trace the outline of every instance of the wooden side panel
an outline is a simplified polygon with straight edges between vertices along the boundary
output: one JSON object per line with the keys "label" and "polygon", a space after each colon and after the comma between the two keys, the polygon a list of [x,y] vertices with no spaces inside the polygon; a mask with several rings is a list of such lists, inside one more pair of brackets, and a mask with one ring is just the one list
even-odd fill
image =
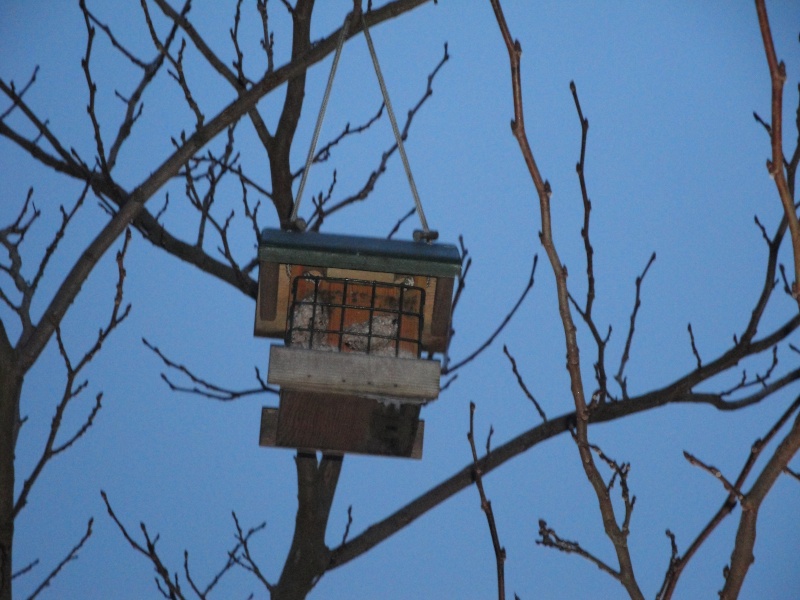
{"label": "wooden side panel", "polygon": [[259,272],[258,304],[259,310],[259,318],[263,320],[274,320],[277,313],[277,301],[278,281],[279,265],[276,263],[264,263],[260,265]]}
{"label": "wooden side panel", "polygon": [[276,320],[278,300],[278,289],[279,265],[275,263],[262,262],[259,267],[258,288],[254,332],[255,336],[271,336],[274,328],[273,323]]}
{"label": "wooden side panel", "polygon": [[270,351],[268,382],[284,389],[345,394],[360,394],[400,398],[408,402],[424,402],[438,397],[441,367],[439,361],[369,355],[364,354],[317,351],[272,345]]}
{"label": "wooden side panel", "polygon": [[425,327],[422,333],[422,349],[431,352],[444,352],[447,348],[447,340],[450,334],[450,319],[453,301],[453,278],[449,277],[431,278],[427,285],[425,300]]}
{"label": "wooden side panel", "polygon": [[449,333],[451,317],[451,311],[454,280],[451,278],[440,278],[437,283],[435,298],[433,304],[431,331],[432,335],[439,337],[446,337]]}
{"label": "wooden side panel", "polygon": [[285,264],[261,262],[259,266],[259,281],[256,308],[256,316],[254,332],[256,336],[281,338],[285,335],[287,306],[290,293],[289,275]]}
{"label": "wooden side panel", "polygon": [[424,432],[424,422],[419,420],[419,406],[409,405],[388,405],[365,397],[281,391],[280,408],[262,408],[260,445],[346,453],[355,453],[416,458],[421,458]]}

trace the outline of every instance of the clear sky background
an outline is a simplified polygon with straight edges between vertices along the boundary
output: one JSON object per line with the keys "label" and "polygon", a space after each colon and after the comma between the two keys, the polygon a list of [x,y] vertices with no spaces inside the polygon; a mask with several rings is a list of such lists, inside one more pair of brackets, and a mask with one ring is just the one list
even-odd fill
{"label": "clear sky background", "polygon": [[[646,278],[628,373],[631,395],[661,387],[695,366],[686,327],[691,321],[699,351],[707,361],[725,349],[747,321],[762,283],[767,250],[753,216],[773,232],[782,214],[774,185],[767,175],[768,137],[751,115],[754,110],[769,120],[770,81],[752,2],[504,2],[511,33],[523,44],[522,75],[528,133],[542,173],[552,183],[554,236],[576,298],[585,296],[581,198],[575,171],[581,132],[568,85],[574,79],[590,126],[586,171],[591,200],[599,325],[613,325],[608,364],[616,372],[634,296],[634,281],[654,250],[658,257]],[[140,341],[142,336],[214,383],[238,389],[253,386],[254,365],[266,371],[269,341],[252,338],[254,301],[156,249],[134,233],[127,260],[126,299],[134,309],[90,368],[88,389],[66,418],[79,426],[97,391],[104,391],[104,407],[91,431],[71,451],[49,464],[16,525],[15,567],[40,559],[40,567],[15,582],[15,597],[25,598],[80,537],[94,515],[94,536],[42,598],[157,598],[151,564],[129,547],[106,514],[99,492],[105,489],[120,518],[135,532],[141,520],[161,536],[158,549],[172,571],[181,571],[185,548],[197,579],[204,582],[222,565],[233,542],[232,509],[245,527],[268,522],[252,544],[265,574],[274,582],[282,569],[294,526],[296,486],[293,452],[258,447],[260,406],[278,404],[271,395],[225,403],[170,392],[159,376],[163,365]],[[534,253],[540,253],[538,201],[508,123],[513,115],[507,54],[488,1],[440,0],[372,30],[398,117],[418,101],[447,41],[451,57],[434,82],[434,92],[416,118],[406,147],[430,224],[450,243],[462,235],[474,261],[455,319],[451,359],[464,358],[491,333],[525,287]],[[504,333],[423,414],[427,426],[422,461],[346,456],[329,524],[328,544],[339,545],[352,504],[353,536],[469,463],[467,435],[470,401],[477,403],[476,425],[479,442],[493,425],[495,446],[538,424],[538,415],[518,387],[502,350],[504,343],[515,356],[526,382],[551,418],[572,410],[552,273],[541,260],[534,290]],[[633,463],[629,483],[637,497],[630,540],[640,586],[652,598],[660,586],[669,558],[668,527],[684,551],[726,496],[721,484],[682,459],[684,449],[735,477],[754,440],[764,434],[799,391],[795,386],[748,410],[725,415],[703,406],[668,407],[590,429],[590,438],[616,459]],[[511,461],[485,479],[507,557],[507,589],[525,599],[623,598],[623,588],[587,561],[535,545],[539,519],[611,562],[614,555],[571,439],[562,435]],[[475,488],[469,487],[366,555],[323,576],[312,598],[494,598],[495,569],[490,537]],[[76,2],[4,0],[0,4],[0,77],[22,84],[39,64],[37,83],[25,98],[65,144],[90,158],[94,144],[81,65],[87,33]],[[762,506],[755,555],[741,598],[800,599],[800,484],[783,476]],[[30,274],[60,221],[58,205],[73,205],[81,185],[54,176],[2,139],[0,224],[14,219],[30,185],[43,215],[24,245]],[[144,114],[120,159],[116,177],[131,190],[171,153],[171,137],[194,123],[176,83],[163,75],[145,97]],[[54,339],[26,380],[17,462],[19,484],[37,459],[63,386],[64,370]],[[362,37],[345,45],[321,140],[374,115],[382,100]],[[325,231],[384,236],[413,203],[397,156],[369,200],[326,222]],[[393,139],[385,118],[368,133],[343,143],[329,163],[313,167],[305,198],[328,188],[335,167],[339,198],[359,188]],[[110,252],[92,274],[62,325],[70,352],[79,357],[112,310],[116,265]],[[676,599],[714,598],[721,587],[739,515],[737,510],[710,538],[682,576]],[[104,134],[115,132],[123,113],[114,89],[126,96],[139,75],[98,32],[92,64]],[[768,3],[778,56],[787,61],[786,144],[792,150],[800,63],[800,4],[786,0]],[[90,200],[75,221],[48,272],[34,310],[39,314],[65,272],[108,217]],[[91,2],[90,7],[135,52],[148,60],[154,54],[137,2]],[[212,47],[230,63],[234,2],[195,1],[190,17]],[[234,98],[228,85],[192,55],[187,75],[208,119]],[[294,166],[304,162],[331,58],[309,70],[306,107],[294,147]],[[268,163],[248,121],[235,130],[243,168],[267,187]],[[176,181],[152,200],[153,211],[171,191],[165,225],[191,237],[191,213],[181,206],[182,182]],[[243,32],[251,52],[244,61],[254,79],[263,69],[255,4],[245,0]],[[318,39],[339,26],[351,2],[319,0],[311,38]],[[268,597],[252,577],[240,570],[223,580],[217,598]],[[270,2],[278,66],[286,60],[290,35],[281,2]],[[768,310],[765,327],[784,321],[797,306],[779,293]],[[242,221],[234,241],[243,262],[255,252],[253,231]],[[587,329],[579,327],[585,381],[591,386],[594,351]],[[240,209],[239,190],[233,184],[219,191],[220,214]],[[266,121],[274,125],[282,99],[277,93],[258,105]],[[782,346],[778,371],[793,369],[798,357]],[[13,339],[20,328],[4,305],[0,315]],[[274,210],[262,207],[261,226],[277,226]],[[769,366],[766,356],[743,366],[750,374]],[[708,389],[732,386],[738,372]],[[400,233],[408,238],[416,224],[409,220]]]}

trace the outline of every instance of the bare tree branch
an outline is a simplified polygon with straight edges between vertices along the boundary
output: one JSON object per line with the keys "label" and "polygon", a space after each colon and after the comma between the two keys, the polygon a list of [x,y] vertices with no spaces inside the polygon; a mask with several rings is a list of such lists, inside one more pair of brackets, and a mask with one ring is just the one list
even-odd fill
{"label": "bare tree branch", "polygon": [[[53,163],[53,158],[39,151],[34,144],[28,143],[4,123],[0,121],[0,134],[10,138],[37,158],[67,174],[91,182],[92,188],[101,193],[113,194],[121,208],[87,247],[64,278],[34,332],[19,348],[19,364],[23,372],[27,371],[42,351],[77,294],[82,284],[99,259],[131,222],[141,214],[145,203],[168,181],[176,175],[184,164],[204,146],[255,106],[261,98],[323,59],[334,50],[339,30],[310,47],[301,55],[295,55],[289,63],[267,74],[191,135],[136,188],[127,192],[96,175],[92,177],[85,166],[77,163],[71,153],[66,151],[42,122],[22,102],[18,106],[45,136],[61,157],[61,161]],[[424,4],[428,0],[393,0],[366,16],[368,23],[372,26]],[[4,82],[0,80],[0,90],[15,102],[19,100],[17,94]],[[355,24],[350,30],[350,37],[360,32],[360,24]]]}
{"label": "bare tree branch", "polygon": [[78,559],[78,553],[89,539],[92,534],[93,519],[90,518],[87,525],[87,529],[83,536],[70,551],[67,555],[51,572],[28,598],[28,600],[34,600],[42,591],[50,586],[53,581],[61,571],[68,563]]}
{"label": "bare tree branch", "polygon": [[552,548],[568,554],[573,553],[585,558],[596,566],[616,579],[619,579],[620,573],[590,552],[584,549],[578,542],[567,540],[562,538],[549,526],[545,520],[539,518],[539,539],[535,541],[539,545]]}
{"label": "bare tree branch", "polygon": [[800,413],[798,413],[790,430],[770,457],[748,493],[740,501],[742,511],[730,564],[723,589],[719,596],[723,600],[732,600],[738,597],[749,568],[754,561],[753,549],[755,544],[758,514],[762,503],[784,469],[800,449]]}
{"label": "bare tree branch", "polygon": [[305,597],[326,571],[330,562],[330,551],[325,544],[325,534],[331,506],[342,464],[342,456],[324,455],[319,463],[315,454],[298,451],[295,459],[298,475],[298,507],[294,535],[287,559],[279,580],[273,587],[271,595],[272,600]]}
{"label": "bare tree branch", "polygon": [[512,370],[517,380],[519,386],[528,399],[532,402],[543,422],[547,422],[547,417],[540,405],[531,393],[525,384],[518,370],[516,362],[514,358],[508,350],[506,345],[503,346],[503,351],[511,363]]}
{"label": "bare tree branch", "polygon": [[454,372],[467,364],[479,356],[482,352],[488,348],[511,320],[516,312],[524,301],[528,293],[533,288],[536,268],[538,261],[538,255],[534,255],[530,276],[522,293],[515,304],[492,334],[488,337],[486,341],[469,355],[451,366],[447,364],[442,370],[442,375],[446,375]]}
{"label": "bare tree branch", "polygon": [[164,355],[160,349],[152,344],[146,339],[142,337],[142,341],[146,347],[155,353],[168,368],[178,371],[189,379],[194,385],[190,387],[176,385],[163,371],[161,377],[172,391],[185,392],[220,401],[230,401],[253,395],[267,393],[277,394],[279,389],[268,386],[257,366],[255,371],[258,387],[245,390],[232,390],[212,383],[196,375],[186,366],[174,362]]}
{"label": "bare tree branch", "polygon": [[[470,404],[470,427],[467,436],[471,449],[473,460],[473,474],[474,482],[478,490],[480,498],[482,511],[485,513],[492,541],[496,564],[497,573],[498,595],[499,600],[505,600],[505,589],[504,564],[506,557],[506,551],[501,545],[491,504],[486,495],[483,483],[482,474],[478,459],[474,438],[474,421],[475,405],[472,401]],[[487,453],[489,444],[487,439]]]}
{"label": "bare tree branch", "polygon": [[598,501],[606,534],[614,546],[619,564],[620,581],[632,599],[644,599],[636,580],[627,541],[627,530],[616,522],[614,509],[593,459],[588,441],[588,425],[589,417],[582,379],[576,329],[571,315],[566,268],[561,262],[552,236],[550,206],[551,189],[549,183],[542,178],[535,160],[525,131],[520,72],[521,44],[517,41],[513,41],[500,5],[499,0],[492,0],[492,6],[509,55],[513,91],[514,119],[511,125],[512,132],[518,143],[539,198],[542,228],[540,234],[540,239],[548,257],[556,280],[559,313],[563,326],[567,357],[567,368],[570,378],[570,387],[576,410],[575,437],[585,475],[592,486]]}
{"label": "bare tree branch", "polygon": [[641,290],[641,285],[650,267],[657,257],[654,251],[641,274],[636,278],[634,307],[631,313],[630,322],[625,344],[618,371],[614,378],[621,388],[623,400],[628,398],[627,385],[627,377],[624,376],[624,371],[630,356],[630,352],[635,328],[636,317],[641,304],[640,296]]}
{"label": "bare tree branch", "polygon": [[785,64],[777,59],[764,0],[756,0],[756,9],[772,85],[771,124],[769,130],[772,146],[772,159],[767,161],[767,170],[774,181],[782,204],[787,221],[791,237],[794,262],[795,281],[792,285],[792,293],[800,307],[800,292],[797,288],[800,283],[800,223],[784,169],[785,162],[783,148],[782,119],[783,86],[786,80],[786,69]]}
{"label": "bare tree branch", "polygon": [[265,522],[244,532],[239,523],[239,521],[234,511],[232,514],[236,529],[237,549],[229,553],[232,561],[254,575],[268,591],[272,591],[274,586],[268,582],[253,558],[250,550],[249,543],[251,537],[255,534],[263,530],[266,526]]}
{"label": "bare tree branch", "polygon": [[685,450],[683,453],[687,461],[694,466],[696,466],[707,472],[719,480],[727,491],[739,501],[742,497],[742,493],[739,489],[735,488],[733,484],[727,480],[717,468],[706,464]]}
{"label": "bare tree branch", "polygon": [[43,470],[52,458],[65,451],[81,438],[92,426],[95,418],[101,408],[102,393],[96,394],[95,403],[82,425],[65,441],[57,443],[64,415],[72,400],[78,397],[87,386],[89,381],[77,382],[77,378],[85,367],[89,364],[100,350],[108,337],[129,314],[130,304],[121,309],[123,297],[123,287],[125,276],[124,260],[130,238],[130,230],[127,231],[123,246],[117,254],[118,277],[113,307],[108,323],[99,331],[94,345],[86,351],[82,358],[74,366],[70,359],[62,339],[60,327],[56,327],[56,336],[60,353],[65,365],[67,376],[63,394],[52,420],[48,437],[40,457],[28,478],[24,482],[14,506],[13,517],[15,518],[27,503],[28,496]]}
{"label": "bare tree branch", "polygon": [[727,485],[728,494],[721,506],[691,544],[683,555],[679,557],[674,535],[668,532],[672,545],[672,556],[661,589],[656,596],[657,600],[668,600],[672,597],[681,574],[686,566],[701,546],[716,528],[733,510],[742,496],[742,490],[747,478],[752,471],[761,453],[786,423],[791,416],[800,406],[799,396],[787,409],[771,428],[763,438],[756,440],[753,444],[736,481]]}
{"label": "bare tree branch", "polygon": [[163,563],[156,549],[159,536],[151,537],[144,523],[139,524],[144,540],[144,546],[137,542],[130,534],[113,510],[105,492],[101,490],[101,496],[106,506],[108,514],[115,523],[123,536],[132,548],[147,558],[152,564],[156,571],[157,576],[155,580],[157,587],[164,597],[174,600],[186,600],[178,580],[177,572],[172,578],[167,568]]}

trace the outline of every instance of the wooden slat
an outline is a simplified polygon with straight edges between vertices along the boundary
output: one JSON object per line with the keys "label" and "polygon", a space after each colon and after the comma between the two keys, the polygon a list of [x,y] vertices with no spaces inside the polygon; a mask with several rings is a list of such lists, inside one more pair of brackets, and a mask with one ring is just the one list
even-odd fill
{"label": "wooden slat", "polygon": [[452,278],[438,278],[432,314],[431,332],[433,336],[446,338],[449,333],[451,317],[451,311],[454,281]]}
{"label": "wooden slat", "polygon": [[276,263],[264,263],[260,265],[259,276],[258,303],[260,312],[258,317],[263,320],[274,320],[277,313],[277,301],[278,283],[279,265]]}
{"label": "wooden slat", "polygon": [[396,278],[394,273],[387,272],[365,271],[350,269],[341,269],[331,267],[327,269],[327,276],[332,278],[351,279],[355,279],[369,281],[374,281],[386,283],[394,283]]}
{"label": "wooden slat", "polygon": [[440,361],[390,357],[352,353],[342,353],[310,350],[272,345],[270,351],[268,382],[290,390],[369,395],[396,398],[409,402],[423,402],[437,398],[439,394]]}
{"label": "wooden slat", "polygon": [[424,431],[424,422],[418,419],[420,406],[413,405],[391,406],[368,398],[282,391],[279,409],[263,407],[262,412],[259,445],[267,447],[281,447],[337,453],[352,453],[415,458],[420,459],[422,454]]}

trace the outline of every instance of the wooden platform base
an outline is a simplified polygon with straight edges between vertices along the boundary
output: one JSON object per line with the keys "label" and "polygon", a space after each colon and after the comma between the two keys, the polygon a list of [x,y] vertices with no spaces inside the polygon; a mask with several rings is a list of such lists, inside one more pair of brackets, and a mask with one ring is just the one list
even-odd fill
{"label": "wooden platform base", "polygon": [[352,453],[413,458],[422,458],[424,422],[419,419],[420,406],[416,404],[392,404],[361,396],[289,391],[282,390],[279,408],[262,407],[259,446],[280,447],[336,453]]}

